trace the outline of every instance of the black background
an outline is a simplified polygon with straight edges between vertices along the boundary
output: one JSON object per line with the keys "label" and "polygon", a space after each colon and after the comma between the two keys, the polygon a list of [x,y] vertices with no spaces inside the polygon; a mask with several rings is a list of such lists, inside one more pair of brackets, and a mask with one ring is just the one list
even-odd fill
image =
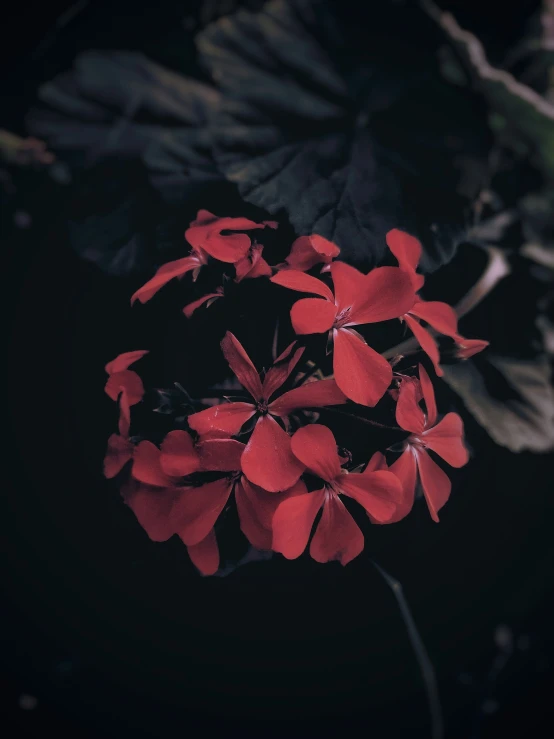
{"label": "black background", "polygon": [[[553,659],[554,502],[551,458],[511,453],[493,444],[470,419],[465,419],[474,457],[456,478],[452,497],[437,526],[419,505],[408,519],[393,527],[373,527],[363,555],[344,570],[338,563],[322,566],[304,557],[293,563],[278,558],[244,567],[225,578],[199,578],[179,541],[152,544],[100,472],[106,439],[114,423],[112,403],[103,395],[104,363],[123,350],[142,347],[143,328],[129,317],[128,297],[141,281],[109,278],[77,258],[65,242],[56,213],[59,192],[40,177],[16,196],[33,219],[30,229],[16,229],[3,214],[2,231],[9,367],[4,406],[8,407],[3,505],[2,714],[7,737],[41,736],[48,730],[63,736],[173,736],[213,726],[267,734],[364,731],[372,737],[430,737],[428,713],[420,674],[392,593],[371,564],[372,557],[400,581],[438,675],[449,738],[548,736]],[[69,62],[77,49],[108,45],[146,49],[174,24],[178,3],[160,3],[158,15],[124,2],[96,3],[56,38],[47,35],[66,3],[22,4],[3,11],[2,38],[4,98],[2,126],[20,132],[22,116],[38,84]],[[491,50],[515,39],[532,4],[522,2],[500,15],[478,3],[451,3],[462,21],[479,31]],[[500,650],[494,639],[500,624],[513,633],[514,652],[495,681],[486,679]],[[37,698],[36,708],[25,710],[24,694]],[[33,59],[33,51],[44,38],[53,40]],[[483,715],[483,703],[494,711]]]}

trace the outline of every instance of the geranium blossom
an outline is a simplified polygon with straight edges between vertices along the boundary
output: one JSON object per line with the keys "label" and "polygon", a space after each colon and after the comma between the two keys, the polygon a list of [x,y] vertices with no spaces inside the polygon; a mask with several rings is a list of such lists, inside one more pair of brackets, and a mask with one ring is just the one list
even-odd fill
{"label": "geranium blossom", "polygon": [[235,263],[235,281],[238,283],[245,279],[251,279],[264,276],[271,276],[273,270],[262,255],[263,251],[263,246],[257,243],[253,243],[244,257]]}
{"label": "geranium blossom", "polygon": [[245,218],[218,217],[206,210],[199,210],[196,219],[185,232],[185,238],[192,248],[189,256],[162,265],[151,279],[134,293],[131,299],[131,305],[137,300],[146,304],[166,283],[175,278],[180,278],[192,271],[194,280],[197,276],[200,270],[208,261],[210,257],[221,262],[233,264],[239,263],[246,257],[251,246],[251,238],[246,234],[237,232],[261,229],[267,227],[276,228],[277,224],[271,220],[258,223]]}
{"label": "geranium blossom", "polygon": [[[282,494],[269,493],[250,483],[241,472],[241,458],[246,445],[234,439],[211,439],[200,441],[195,447],[189,433],[177,429],[166,436],[159,449],[149,441],[141,441],[127,457],[133,460],[130,478],[122,491],[125,500],[150,538],[155,541],[164,541],[177,534],[187,547],[192,560],[203,574],[213,574],[219,566],[219,554],[213,526],[233,493],[234,494],[242,532],[253,546],[262,549],[271,549],[271,520],[278,502],[290,495],[305,491],[305,485],[299,480],[292,489]],[[181,479],[198,471],[211,474],[207,482],[193,484]],[[214,479],[213,473],[222,473]]]}
{"label": "geranium blossom", "polygon": [[348,398],[363,405],[374,406],[381,398],[389,386],[392,379],[392,370],[389,362],[368,345],[353,328],[359,325],[374,323],[396,318],[406,313],[413,305],[415,296],[410,279],[401,269],[393,267],[379,267],[365,275],[343,262],[333,262],[330,267],[334,288],[334,295],[325,283],[316,278],[296,270],[281,271],[271,278],[272,282],[297,291],[315,294],[319,298],[304,298],[295,303],[291,311],[291,322],[298,335],[330,332],[334,342],[333,359],[334,376],[337,384]]}
{"label": "geranium blossom", "polygon": [[252,397],[252,402],[233,402],[220,404],[191,415],[188,420],[190,427],[202,436],[215,432],[236,435],[249,419],[258,416],[254,430],[246,446],[241,463],[242,470],[251,482],[271,492],[289,489],[298,479],[305,468],[292,453],[289,436],[275,419],[286,417],[296,410],[345,403],[345,397],[333,379],[310,382],[293,389],[272,400],[275,394],[292,373],[304,350],[293,343],[277,358],[262,380],[239,340],[228,331],[221,344],[224,355],[240,383]]}
{"label": "geranium blossom", "polygon": [[[425,301],[418,296],[417,300],[408,312],[401,317],[411,330],[423,350],[430,358],[438,376],[442,376],[443,372],[440,366],[440,355],[436,340],[428,330],[421,325],[421,319],[438,332],[453,339],[459,347],[462,353],[461,358],[466,358],[479,352],[487,346],[488,342],[464,339],[458,332],[458,318],[453,308],[444,302],[436,301]],[[416,272],[421,256],[422,250],[421,243],[414,237],[398,229],[393,229],[387,233],[386,240],[390,249],[398,261],[400,268],[409,276],[415,291],[419,290],[424,285],[424,277]]]}
{"label": "geranium blossom", "polygon": [[[121,489],[122,496],[151,540],[159,542],[165,541],[175,534],[179,535],[184,515],[190,506],[187,496],[191,488],[189,484],[183,483],[183,476],[198,470],[201,465],[201,456],[187,433],[176,429],[167,435],[159,449],[149,441],[142,441],[134,448],[131,474]],[[193,545],[187,547],[190,558],[203,574],[213,574],[219,566],[219,555],[214,533],[210,531],[202,540]]]}
{"label": "geranium blossom", "polygon": [[135,371],[127,369],[133,364],[149,352],[146,350],[139,350],[120,354],[113,360],[106,364],[105,369],[109,376],[105,388],[105,392],[109,397],[120,405],[119,433],[123,437],[127,437],[130,423],[130,407],[140,402],[144,395],[144,387],[140,377]]}
{"label": "geranium blossom", "polygon": [[[246,445],[234,439],[214,439],[200,442],[198,448],[202,470],[222,473],[221,477],[188,489],[183,500],[184,507],[180,514],[178,535],[188,547],[194,547],[205,541],[213,531],[214,525],[232,494],[234,494],[241,530],[252,545],[260,549],[270,549],[272,540],[271,521],[278,502],[306,490],[303,481],[296,481],[291,490],[281,493],[270,493],[251,483],[244,475],[241,469],[241,461]],[[204,561],[205,553],[193,551],[195,564],[205,574],[210,574]]]}
{"label": "geranium blossom", "polygon": [[344,565],[360,554],[364,546],[363,534],[339,497],[344,494],[359,503],[378,523],[387,523],[394,515],[402,495],[401,483],[391,472],[349,473],[341,467],[335,439],[330,429],[320,424],[312,424],[299,429],[292,437],[292,451],[310,472],[322,479],[322,487],[312,492],[296,492],[278,503],[273,519],[273,549],[290,559],[298,557],[305,550],[318,510],[323,510],[310,546],[310,554],[318,563],[337,559]]}
{"label": "geranium blossom", "polygon": [[326,270],[331,262],[339,256],[340,252],[340,248],[335,244],[323,237],[317,234],[313,234],[309,236],[302,236],[296,239],[292,244],[290,253],[286,258],[284,264],[279,265],[279,269],[293,269],[304,272],[319,264],[324,264],[322,271]]}
{"label": "geranium blossom", "polygon": [[[399,426],[411,434],[405,442],[405,449],[399,458],[389,468],[401,480],[404,490],[403,503],[397,514],[401,517],[408,514],[413,504],[417,479],[419,478],[432,519],[438,522],[438,512],[448,500],[452,488],[449,478],[430,456],[428,450],[434,452],[452,467],[459,468],[468,462],[468,453],[463,442],[463,422],[459,415],[451,412],[447,414],[437,424],[437,411],[433,386],[428,375],[423,366],[419,364],[419,381],[415,378],[405,378],[401,380],[396,409],[396,419]],[[425,414],[420,405],[421,399],[425,405]]]}

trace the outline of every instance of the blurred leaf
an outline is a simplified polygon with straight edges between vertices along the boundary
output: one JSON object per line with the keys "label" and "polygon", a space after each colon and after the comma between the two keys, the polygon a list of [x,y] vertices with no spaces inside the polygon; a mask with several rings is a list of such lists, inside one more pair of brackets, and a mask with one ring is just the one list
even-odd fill
{"label": "blurred leaf", "polygon": [[[119,275],[150,269],[157,263],[156,252],[161,249],[155,231],[155,222],[160,216],[155,189],[170,206],[177,204],[182,208],[189,198],[202,197],[202,192],[216,181],[224,181],[215,168],[211,155],[206,125],[208,110],[217,100],[217,92],[208,86],[169,71],[138,53],[115,51],[89,51],[78,56],[73,69],[43,86],[39,92],[40,103],[28,113],[27,124],[32,132],[40,136],[73,167],[75,173],[67,217],[69,238],[76,251],[84,258],[110,274]],[[172,239],[178,244],[183,230]]]}
{"label": "blurred leaf", "polygon": [[554,391],[552,385],[550,362],[544,356],[534,360],[523,360],[498,356],[488,352],[482,358],[482,369],[488,368],[488,379],[473,359],[456,365],[444,366],[444,379],[453,390],[459,394],[467,408],[495,442],[515,452],[529,451],[546,452],[554,450]]}
{"label": "blurred leaf", "polygon": [[421,0],[422,5],[443,30],[456,50],[471,76],[475,86],[488,101],[499,125],[506,130],[506,135],[515,134],[513,145],[517,147],[518,141],[523,141],[531,146],[536,153],[536,164],[550,179],[554,178],[554,106],[534,90],[518,81],[509,73],[490,65],[480,41],[475,35],[461,28],[454,17],[449,12],[444,12],[431,0]]}
{"label": "blurred leaf", "polygon": [[285,211],[298,234],[318,233],[338,243],[345,259],[361,266],[376,264],[385,256],[384,234],[395,225],[417,234],[424,243],[423,269],[430,271],[451,259],[462,233],[462,200],[455,195],[454,157],[448,146],[464,148],[463,130],[476,131],[472,126],[459,128],[454,111],[466,94],[458,89],[450,99],[450,86],[441,78],[435,54],[436,28],[417,8],[380,3],[371,23],[358,27],[348,11],[324,0],[272,0],[258,13],[240,11],[209,26],[198,37],[198,49],[222,94],[211,121],[215,159],[227,178],[238,185],[242,197],[274,214]]}
{"label": "blurred leaf", "polygon": [[174,192],[176,187],[181,198],[186,192],[219,178],[211,158],[206,123],[209,110],[217,103],[218,93],[208,86],[174,73],[134,52],[112,51],[88,51],[78,56],[72,70],[43,85],[39,92],[40,105],[30,111],[27,120],[29,130],[47,141],[54,151],[75,153],[81,166],[89,166],[110,157],[143,161],[151,175],[153,184],[163,191],[169,187]]}

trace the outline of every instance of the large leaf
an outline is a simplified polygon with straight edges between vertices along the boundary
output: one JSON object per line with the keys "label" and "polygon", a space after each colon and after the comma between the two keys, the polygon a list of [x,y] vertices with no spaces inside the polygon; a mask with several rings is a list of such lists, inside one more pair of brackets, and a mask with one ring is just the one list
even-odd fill
{"label": "large leaf", "polygon": [[322,0],[272,0],[258,13],[242,11],[214,23],[198,36],[199,51],[222,94],[211,123],[215,157],[223,173],[236,184],[245,199],[274,214],[285,211],[299,234],[318,233],[338,243],[346,260],[370,266],[383,259],[385,232],[396,226],[417,234],[424,243],[423,269],[433,270],[451,258],[461,235],[462,207],[454,192],[456,175],[452,172],[457,153],[445,150],[447,135],[453,140],[460,131],[458,108],[466,93],[449,96],[449,87],[440,77],[434,56],[433,24],[417,9],[380,2],[372,22],[357,28],[347,12],[339,15],[340,4],[328,4]]}
{"label": "large leaf", "polygon": [[217,102],[218,96],[215,90],[206,85],[174,73],[152,62],[139,53],[115,51],[90,51],[79,55],[72,70],[45,84],[39,91],[40,104],[28,114],[27,125],[31,132],[48,142],[54,151],[77,153],[85,166],[113,157],[143,160],[155,184],[163,189],[177,186],[180,194],[218,178],[211,156],[206,124],[209,111]]}
{"label": "large leaf", "polygon": [[444,366],[444,380],[459,394],[467,408],[495,442],[515,452],[529,451],[546,452],[554,450],[554,394],[550,363],[544,356],[530,361],[498,356],[486,351],[480,368],[474,359],[456,365]]}
{"label": "large leaf", "polygon": [[[206,124],[209,109],[216,104],[218,96],[213,88],[170,71],[135,52],[89,51],[78,56],[72,69],[44,85],[39,92],[39,102],[29,113],[27,123],[30,130],[47,141],[53,150],[72,166],[74,176],[66,216],[70,241],[79,255],[110,274],[123,275],[140,270],[148,270],[159,261],[155,253],[165,248],[154,231],[154,221],[161,216],[157,209],[158,193],[169,206],[179,204],[181,211],[191,200],[190,219],[193,215],[193,205],[199,206],[204,193],[217,181],[223,181],[212,160]],[[173,238],[179,245],[182,229]]]}

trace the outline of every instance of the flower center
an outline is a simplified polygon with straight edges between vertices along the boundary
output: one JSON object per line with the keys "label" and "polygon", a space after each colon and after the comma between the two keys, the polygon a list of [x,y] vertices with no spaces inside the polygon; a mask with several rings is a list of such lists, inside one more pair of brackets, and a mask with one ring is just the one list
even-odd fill
{"label": "flower center", "polygon": [[349,320],[351,309],[352,308],[348,307],[339,312],[336,316],[333,325],[333,329],[338,329],[345,325]]}
{"label": "flower center", "polygon": [[256,405],[257,410],[260,414],[265,415],[268,413],[268,405],[267,401],[262,398],[262,399],[258,400],[257,404]]}
{"label": "flower center", "polygon": [[406,440],[409,445],[422,449],[426,447],[424,441],[417,436],[416,435],[412,435]]}

